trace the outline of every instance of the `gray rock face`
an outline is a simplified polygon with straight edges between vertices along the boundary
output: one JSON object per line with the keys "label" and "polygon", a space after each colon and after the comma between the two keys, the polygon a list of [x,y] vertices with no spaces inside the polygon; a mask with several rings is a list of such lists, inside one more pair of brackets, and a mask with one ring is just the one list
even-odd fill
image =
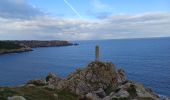
{"label": "gray rock face", "polygon": [[117,75],[118,83],[120,83],[120,84],[126,81],[125,72],[123,69],[119,69],[117,72]]}
{"label": "gray rock face", "polygon": [[99,97],[102,98],[104,98],[106,95],[105,91],[101,88],[96,91],[91,92],[95,94]]}
{"label": "gray rock face", "polygon": [[8,100],[26,100],[24,97],[20,96],[15,96],[11,97],[8,97]]}
{"label": "gray rock face", "polygon": [[67,82],[68,80],[68,83],[66,87],[72,91],[72,92],[77,94],[80,95],[88,93],[92,91],[96,91],[101,88],[101,89],[105,90],[108,86],[111,88],[115,88],[118,84],[117,80],[117,75],[115,67],[112,63],[107,63],[95,62],[91,62],[86,68],[82,70],[78,69],[77,71],[70,74],[66,79]]}

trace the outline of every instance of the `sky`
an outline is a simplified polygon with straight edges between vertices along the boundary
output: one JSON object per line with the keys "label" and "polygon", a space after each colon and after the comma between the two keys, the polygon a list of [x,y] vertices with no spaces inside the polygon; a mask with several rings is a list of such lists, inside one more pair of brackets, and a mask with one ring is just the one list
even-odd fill
{"label": "sky", "polygon": [[170,37],[170,0],[0,0],[0,40],[89,40],[110,39],[133,38],[139,38],[162,37]]}

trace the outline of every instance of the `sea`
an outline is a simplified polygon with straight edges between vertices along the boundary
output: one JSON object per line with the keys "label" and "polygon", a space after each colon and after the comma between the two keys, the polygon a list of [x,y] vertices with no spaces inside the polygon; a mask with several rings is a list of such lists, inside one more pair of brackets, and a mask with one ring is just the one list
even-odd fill
{"label": "sea", "polygon": [[63,78],[67,76],[71,72],[78,68],[83,68],[87,66],[90,62],[95,60],[95,46],[99,44],[100,50],[100,61],[107,61],[112,62],[116,65],[117,69],[124,69],[126,73],[127,79],[144,85],[145,87],[150,88],[158,94],[166,96],[170,96],[170,38],[148,38],[146,39],[123,39],[103,40],[99,40],[77,41],[72,41],[80,44],[75,46],[52,47],[48,47],[34,48],[32,52],[16,53],[10,54],[0,55],[0,86],[18,86],[23,84],[27,81],[32,79],[36,79],[43,78],[50,72],[54,73],[59,76]]}

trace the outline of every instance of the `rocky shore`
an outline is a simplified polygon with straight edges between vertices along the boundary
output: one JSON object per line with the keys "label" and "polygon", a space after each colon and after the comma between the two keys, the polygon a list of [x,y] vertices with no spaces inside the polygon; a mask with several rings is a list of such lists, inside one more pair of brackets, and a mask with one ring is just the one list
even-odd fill
{"label": "rocky shore", "polygon": [[24,40],[22,41],[0,41],[0,54],[14,53],[18,53],[23,52],[32,51],[32,48],[43,47],[50,47],[65,46],[76,45],[78,44],[74,44],[67,41],[60,41],[56,40],[50,41],[44,41],[32,40],[28,41]]}
{"label": "rocky shore", "polygon": [[15,49],[0,49],[0,54],[4,54],[13,53],[19,53],[24,52],[33,51],[32,48],[28,47],[21,47],[23,48]]}
{"label": "rocky shore", "polygon": [[48,76],[42,79],[28,81],[25,85],[17,87],[1,87],[0,90],[0,100],[53,100],[170,100],[170,99],[166,98],[161,98],[155,93],[150,89],[146,88],[142,85],[131,81],[126,79],[125,71],[121,69],[116,69],[115,65],[110,62],[103,62],[96,61],[89,63],[84,69],[78,69],[75,71],[71,73],[65,78],[64,79],[59,77],[52,73],[49,73]]}

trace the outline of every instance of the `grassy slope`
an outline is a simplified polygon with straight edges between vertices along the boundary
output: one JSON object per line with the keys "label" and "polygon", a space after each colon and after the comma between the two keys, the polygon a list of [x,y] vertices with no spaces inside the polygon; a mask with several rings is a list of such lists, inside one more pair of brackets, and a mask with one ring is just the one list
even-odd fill
{"label": "grassy slope", "polygon": [[18,45],[20,44],[15,44],[11,42],[6,42],[0,41],[0,49],[7,49],[5,50],[18,49],[22,47],[23,46]]}
{"label": "grassy slope", "polygon": [[[5,87],[1,88],[3,87],[0,87],[0,100],[7,100],[7,97],[14,96],[22,96],[26,98],[28,100],[76,100],[77,96],[69,92],[65,91],[55,91],[42,88],[38,87],[17,87],[13,88]],[[58,98],[55,97],[54,94],[57,94],[58,96]]]}

